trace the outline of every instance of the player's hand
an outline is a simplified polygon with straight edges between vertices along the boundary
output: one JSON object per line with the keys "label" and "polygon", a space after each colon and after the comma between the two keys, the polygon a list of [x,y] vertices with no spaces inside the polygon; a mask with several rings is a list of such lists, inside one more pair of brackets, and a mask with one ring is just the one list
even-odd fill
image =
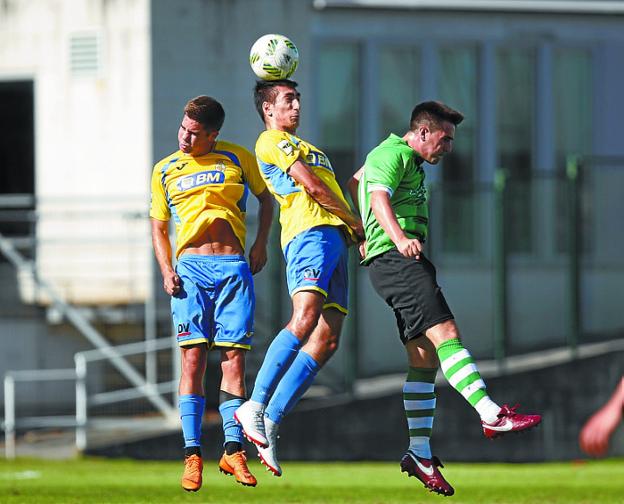
{"label": "player's hand", "polygon": [[358,250],[359,255],[362,260],[365,258],[366,254],[366,240],[362,240],[364,241],[361,241],[357,244]]}
{"label": "player's hand", "polygon": [[250,269],[253,276],[254,275],[261,271],[267,262],[267,251],[266,246],[255,243],[250,249],[249,258]]}
{"label": "player's hand", "polygon": [[171,296],[175,296],[180,292],[181,288],[181,281],[179,276],[173,271],[163,275],[163,287],[166,293]]}
{"label": "player's hand", "polygon": [[421,243],[418,239],[414,239],[405,237],[399,241],[396,245],[399,252],[406,257],[415,258],[413,259],[419,260],[422,252],[423,247]]}
{"label": "player's hand", "polygon": [[609,445],[610,437],[617,427],[622,417],[622,413],[620,408],[608,403],[599,410],[586,422],[581,431],[579,437],[579,444],[582,451],[591,456],[596,457],[600,457],[606,455]]}

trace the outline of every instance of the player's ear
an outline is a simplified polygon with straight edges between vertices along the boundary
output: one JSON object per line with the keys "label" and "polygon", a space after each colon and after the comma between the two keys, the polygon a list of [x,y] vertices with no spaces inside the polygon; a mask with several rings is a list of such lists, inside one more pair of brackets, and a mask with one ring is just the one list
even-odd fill
{"label": "player's ear", "polygon": [[418,135],[421,141],[425,141],[429,132],[430,132],[428,128],[429,127],[422,125],[424,126],[420,126],[418,131]]}
{"label": "player's ear", "polygon": [[265,101],[262,105],[263,112],[266,118],[272,116],[272,104],[269,102]]}

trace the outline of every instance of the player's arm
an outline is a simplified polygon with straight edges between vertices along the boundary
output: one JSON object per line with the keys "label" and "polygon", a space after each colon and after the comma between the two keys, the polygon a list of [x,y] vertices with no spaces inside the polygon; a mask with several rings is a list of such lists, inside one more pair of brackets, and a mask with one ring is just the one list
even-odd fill
{"label": "player's arm", "polygon": [[622,419],[624,412],[624,377],[622,377],[614,392],[608,401],[597,411],[592,416],[585,424],[580,432],[579,439],[580,448],[589,455],[596,457],[603,456],[607,453],[611,436],[618,426]]}
{"label": "player's arm", "polygon": [[360,212],[358,196],[358,190],[361,177],[364,171],[364,167],[361,167],[358,171],[354,173],[352,177],[347,181],[347,188],[352,200],[355,207],[358,212]]}
{"label": "player's arm", "polygon": [[180,290],[180,278],[175,272],[172,266],[172,249],[168,234],[168,221],[162,221],[157,219],[151,218],[151,222],[152,242],[155,254],[163,279],[163,288],[168,295],[176,295]]}
{"label": "player's arm", "polygon": [[[358,193],[360,180],[364,171],[364,167],[361,167],[347,182],[347,188],[352,200],[354,206],[357,212],[361,214],[359,206],[359,197]],[[358,251],[361,258],[364,259],[366,256],[366,240],[364,239],[358,243]]]}
{"label": "player's arm", "polygon": [[371,196],[371,207],[376,219],[387,234],[396,246],[399,252],[404,256],[419,259],[422,251],[422,243],[417,239],[407,237],[398,222],[390,201],[390,196],[387,191],[380,189],[372,191]]}
{"label": "player's arm", "polygon": [[271,224],[273,217],[273,199],[268,189],[266,189],[256,196],[259,202],[258,217],[258,227],[255,240],[250,250],[249,256],[250,268],[253,275],[259,272],[265,265],[267,261],[267,246]]}
{"label": "player's arm", "polygon": [[361,221],[351,210],[310,168],[307,164],[298,158],[289,168],[288,173],[295,181],[302,185],[309,195],[326,210],[340,218],[343,222],[351,228],[360,239],[364,239],[364,235]]}

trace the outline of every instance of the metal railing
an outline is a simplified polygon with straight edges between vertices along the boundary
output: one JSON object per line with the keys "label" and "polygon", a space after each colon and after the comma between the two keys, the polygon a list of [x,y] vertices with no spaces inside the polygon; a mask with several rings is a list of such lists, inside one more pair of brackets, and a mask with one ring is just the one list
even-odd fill
{"label": "metal railing", "polygon": [[[157,406],[157,410],[162,414],[166,421],[177,421],[177,410],[162,398],[164,394],[176,394],[178,381],[172,380],[160,383],[143,382],[132,387],[111,391],[96,393],[88,396],[88,363],[110,359],[111,349],[119,357],[141,354],[155,355],[158,350],[170,350],[172,345],[171,338],[162,338],[155,340],[151,340],[123,345],[112,348],[90,350],[76,353],[74,357],[76,382],[76,447],[79,452],[83,452],[88,446],[87,429],[89,422],[89,406],[98,406],[145,398]],[[97,421],[91,423],[96,425]]]}
{"label": "metal railing", "polygon": [[[110,359],[112,353],[118,358],[147,353],[154,355],[158,351],[171,349],[171,338],[160,339],[134,343],[103,349],[95,349],[76,353],[74,357],[75,369],[25,370],[7,372],[4,377],[4,400],[5,418],[3,424],[5,439],[5,453],[7,459],[14,459],[16,455],[16,429],[41,428],[75,428],[75,446],[78,453],[84,452],[88,446],[88,427],[106,429],[109,425],[118,426],[121,422],[97,418],[91,418],[88,408],[144,398],[153,399],[159,405],[164,394],[176,394],[178,380],[172,380],[159,383],[145,383],[141,385],[110,391],[90,393],[88,382],[88,364]],[[75,415],[35,416],[17,417],[16,382],[46,382],[62,380],[75,382]],[[158,409],[165,419],[165,425],[177,425],[177,410],[165,402],[166,407]]]}
{"label": "metal railing", "polygon": [[[45,292],[50,298],[59,312],[116,367],[119,372],[139,390],[147,390],[148,383],[134,367],[117,352],[85,316],[82,312],[66,302],[51,284],[37,275],[32,274],[39,289]],[[19,270],[30,272],[35,272],[35,267],[33,261],[26,259],[16,248],[11,241],[0,234],[0,250],[13,264]],[[173,407],[163,400],[161,396],[150,389],[150,393],[145,396],[158,410],[164,413],[169,413]]]}
{"label": "metal railing", "polygon": [[76,380],[76,369],[50,369],[48,370],[24,370],[7,372],[4,377],[4,398],[5,418],[3,424],[5,439],[5,453],[7,459],[14,459],[16,455],[16,428],[33,428],[56,427],[74,427],[76,423],[76,416],[31,416],[19,418],[19,423],[16,417],[16,398],[15,389],[16,382],[35,382],[63,380]]}

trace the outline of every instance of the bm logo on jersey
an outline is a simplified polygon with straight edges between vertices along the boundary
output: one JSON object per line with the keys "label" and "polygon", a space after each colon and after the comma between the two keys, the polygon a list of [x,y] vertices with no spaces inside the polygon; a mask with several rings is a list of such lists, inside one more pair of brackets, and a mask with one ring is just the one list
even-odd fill
{"label": "bm logo on jersey", "polygon": [[318,281],[320,277],[321,271],[320,269],[310,268],[306,268],[303,273],[303,279],[306,281]]}
{"label": "bm logo on jersey", "polygon": [[225,180],[225,173],[221,171],[204,171],[187,176],[179,180],[176,185],[179,191],[185,191],[199,186],[213,184],[223,184]]}
{"label": "bm logo on jersey", "polygon": [[333,169],[329,160],[326,155],[320,152],[314,151],[310,151],[306,157],[306,163],[311,166],[317,166],[325,168],[333,172]]}

